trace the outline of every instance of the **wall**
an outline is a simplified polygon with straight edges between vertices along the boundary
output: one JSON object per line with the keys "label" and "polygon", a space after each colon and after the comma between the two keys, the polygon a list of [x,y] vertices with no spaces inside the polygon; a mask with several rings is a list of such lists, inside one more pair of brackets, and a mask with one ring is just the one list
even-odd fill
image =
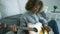
{"label": "wall", "polygon": [[20,14],[27,12],[26,11],[25,7],[26,3],[28,0],[18,0],[18,4],[20,12]]}
{"label": "wall", "polygon": [[0,0],[0,10],[2,17],[5,17],[13,15],[19,14],[19,8],[17,2],[17,0]]}
{"label": "wall", "polygon": [[2,17],[0,12],[0,14],[0,20]]}
{"label": "wall", "polygon": [[58,6],[58,10],[60,10],[60,0],[42,0],[44,3],[44,5],[48,6],[48,11],[49,11],[53,10],[53,6],[56,5]]}

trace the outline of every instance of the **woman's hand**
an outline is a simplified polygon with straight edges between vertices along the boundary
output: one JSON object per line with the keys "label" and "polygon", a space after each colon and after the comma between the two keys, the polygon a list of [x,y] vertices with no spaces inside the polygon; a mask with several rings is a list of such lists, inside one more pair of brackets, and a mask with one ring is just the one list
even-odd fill
{"label": "woman's hand", "polygon": [[51,28],[50,26],[46,26],[45,28],[48,32],[52,29]]}
{"label": "woman's hand", "polygon": [[10,25],[9,27],[8,25],[8,30],[11,31],[16,32],[17,31],[17,27],[14,25]]}

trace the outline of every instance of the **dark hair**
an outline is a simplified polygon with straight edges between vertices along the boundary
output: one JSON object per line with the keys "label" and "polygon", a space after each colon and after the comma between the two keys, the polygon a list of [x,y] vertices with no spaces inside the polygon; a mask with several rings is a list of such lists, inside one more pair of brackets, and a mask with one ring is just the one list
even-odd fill
{"label": "dark hair", "polygon": [[[43,7],[43,2],[38,0],[29,0],[26,5],[26,7],[25,5],[26,10],[31,10],[36,4],[36,3],[40,5],[41,6],[40,9],[40,11]],[[30,3],[31,1],[31,5]]]}
{"label": "dark hair", "polygon": [[43,7],[43,3],[44,2],[40,1],[39,0],[38,5],[40,5],[40,7],[39,12]]}
{"label": "dark hair", "polygon": [[37,0],[28,0],[28,1],[25,7],[27,11],[28,10],[31,10],[31,7],[32,9],[35,4],[36,4]]}

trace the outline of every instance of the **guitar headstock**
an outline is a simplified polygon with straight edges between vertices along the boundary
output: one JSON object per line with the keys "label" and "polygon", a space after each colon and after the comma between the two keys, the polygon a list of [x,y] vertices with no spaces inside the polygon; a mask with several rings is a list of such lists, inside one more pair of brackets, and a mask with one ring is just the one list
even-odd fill
{"label": "guitar headstock", "polygon": [[0,23],[0,28],[5,28],[6,26],[6,24],[2,23]]}

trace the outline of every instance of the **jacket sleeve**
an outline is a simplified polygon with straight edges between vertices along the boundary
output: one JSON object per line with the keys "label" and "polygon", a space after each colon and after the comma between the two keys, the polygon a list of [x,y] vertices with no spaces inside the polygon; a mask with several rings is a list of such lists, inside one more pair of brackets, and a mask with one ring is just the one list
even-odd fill
{"label": "jacket sleeve", "polygon": [[40,17],[39,22],[41,22],[41,23],[45,25],[43,26],[47,26],[48,25],[47,20],[42,17]]}
{"label": "jacket sleeve", "polygon": [[46,19],[47,18],[45,12],[44,11],[40,13],[42,17]]}
{"label": "jacket sleeve", "polygon": [[48,25],[47,21],[48,22],[46,19],[46,15],[44,13],[40,13],[39,15],[38,13],[39,21],[40,22],[46,26],[47,25]]}
{"label": "jacket sleeve", "polygon": [[[26,27],[26,22],[23,15],[22,17],[21,15],[20,20],[20,27]],[[18,29],[18,30],[17,34],[24,34],[26,33],[22,30]]]}

